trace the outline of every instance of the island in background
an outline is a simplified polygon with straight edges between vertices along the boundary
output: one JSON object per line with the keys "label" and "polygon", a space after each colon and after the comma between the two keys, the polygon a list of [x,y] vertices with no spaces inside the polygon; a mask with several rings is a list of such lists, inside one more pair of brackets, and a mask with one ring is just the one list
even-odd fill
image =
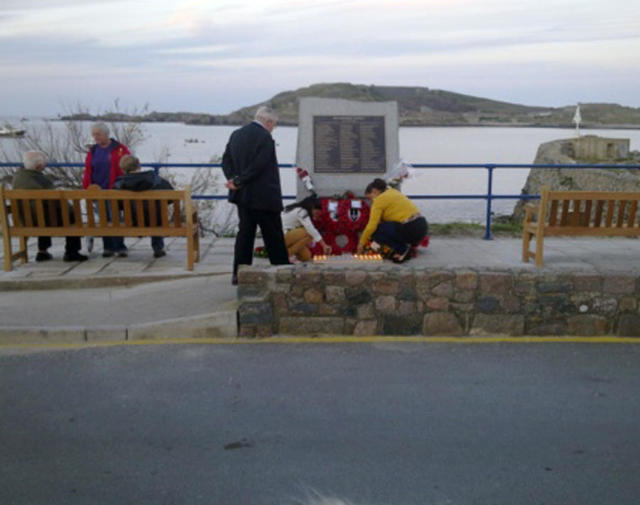
{"label": "island in background", "polygon": [[[156,122],[178,122],[197,125],[241,125],[251,120],[258,106],[267,105],[275,109],[280,118],[279,124],[287,126],[297,126],[298,116],[298,98],[304,97],[339,98],[351,100],[378,102],[393,101],[398,102],[399,126],[447,126],[571,127],[576,104],[559,107],[541,107],[521,105],[424,87],[383,86],[342,83],[323,83],[280,93],[263,102],[239,109],[227,115],[185,112],[152,112],[141,115],[118,113],[95,115],[88,113],[79,113],[59,117],[64,120],[90,120]],[[581,103],[582,128],[640,128],[640,109],[615,104],[597,103]]]}

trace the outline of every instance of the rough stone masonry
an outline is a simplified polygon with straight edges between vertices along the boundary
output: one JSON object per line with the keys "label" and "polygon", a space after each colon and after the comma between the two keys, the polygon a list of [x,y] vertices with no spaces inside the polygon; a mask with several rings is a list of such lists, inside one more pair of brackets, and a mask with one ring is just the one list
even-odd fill
{"label": "rough stone masonry", "polygon": [[348,269],[330,265],[302,265],[271,267],[243,267],[239,273],[238,302],[239,337],[262,337],[274,335],[356,335],[494,336],[498,335],[521,336],[598,336],[603,335],[640,336],[640,275],[578,273],[550,273],[512,270],[496,271],[465,269],[439,270],[415,267],[399,268],[395,265],[371,264]]}

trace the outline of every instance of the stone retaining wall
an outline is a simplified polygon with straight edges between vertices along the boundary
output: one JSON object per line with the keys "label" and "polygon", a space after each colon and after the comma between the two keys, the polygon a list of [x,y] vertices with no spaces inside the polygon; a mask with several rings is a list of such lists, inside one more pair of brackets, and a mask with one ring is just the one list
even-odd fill
{"label": "stone retaining wall", "polygon": [[524,271],[431,270],[383,264],[359,265],[354,268],[315,264],[275,267],[242,267],[239,273],[238,302],[239,337],[282,335],[424,335],[428,336],[511,335],[640,336],[640,275],[577,273],[564,274]]}

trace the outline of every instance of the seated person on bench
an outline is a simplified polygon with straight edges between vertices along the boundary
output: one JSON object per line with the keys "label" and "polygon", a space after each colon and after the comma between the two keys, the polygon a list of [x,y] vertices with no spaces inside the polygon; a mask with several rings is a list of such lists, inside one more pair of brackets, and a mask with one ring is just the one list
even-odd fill
{"label": "seated person on bench", "polygon": [[[12,189],[36,190],[43,189],[54,189],[53,183],[43,172],[46,166],[46,159],[44,153],[37,151],[29,151],[23,154],[23,166],[13,175]],[[63,258],[64,262],[84,261],[88,259],[87,255],[80,254],[81,244],[80,237],[65,237],[65,252]],[[39,262],[50,260],[54,257],[47,251],[52,244],[52,238],[48,236],[38,237],[38,252],[35,260]],[[43,207],[46,226],[50,226],[52,216],[49,215],[49,207],[46,203]],[[57,223],[62,224],[61,210],[59,202],[55,202]],[[35,222],[36,211],[35,202],[31,202],[31,214]],[[74,222],[73,210],[70,205],[69,214],[70,222]]]}
{"label": "seated person on bench", "polygon": [[[140,171],[140,162],[137,157],[130,155],[124,155],[120,161],[120,168],[124,174],[118,177],[114,182],[113,189],[118,190],[145,191],[143,190],[173,190],[172,185],[165,179],[156,174],[154,170]],[[150,238],[154,257],[157,258],[167,255],[164,249],[164,241],[163,237],[154,237]],[[144,202],[145,221],[149,221],[149,212],[147,202]],[[157,201],[158,209],[157,216],[160,212],[159,205]],[[135,222],[136,217],[134,212],[133,218]]]}
{"label": "seated person on bench", "polygon": [[404,195],[395,189],[389,188],[384,180],[377,178],[365,188],[365,197],[372,201],[369,220],[361,235],[357,250],[358,255],[362,253],[367,242],[372,239],[372,247],[374,251],[383,246],[387,246],[392,250],[391,259],[398,264],[408,260],[411,248],[416,246],[424,239],[428,232],[428,225],[426,220],[420,213],[419,209]]}

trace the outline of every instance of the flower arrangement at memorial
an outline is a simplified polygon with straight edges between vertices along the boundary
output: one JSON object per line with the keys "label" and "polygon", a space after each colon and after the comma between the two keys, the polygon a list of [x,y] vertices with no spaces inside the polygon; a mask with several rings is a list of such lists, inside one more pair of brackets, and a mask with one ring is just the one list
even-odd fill
{"label": "flower arrangement at memorial", "polygon": [[[364,199],[358,198],[351,192],[347,192],[341,196],[332,198],[320,198],[322,207],[319,217],[314,221],[314,225],[322,235],[324,240],[332,249],[332,254],[337,255],[344,253],[356,253],[360,233],[364,230],[369,219],[369,205]],[[310,249],[313,254],[322,254],[320,246],[316,245]]]}
{"label": "flower arrangement at memorial", "polygon": [[413,169],[411,165],[402,160],[400,160],[393,168],[388,175],[386,181],[389,186],[400,191],[402,182],[407,179],[413,176]]}
{"label": "flower arrangement at memorial", "polygon": [[[314,224],[323,237],[324,242],[332,248],[332,255],[338,255],[345,253],[356,253],[360,233],[364,230],[369,219],[369,207],[367,202],[363,199],[357,197],[349,191],[342,195],[331,198],[319,197],[322,207],[319,217],[314,220]],[[309,172],[305,169],[297,167],[296,172],[307,190],[313,194],[317,193]],[[313,255],[324,253],[320,246],[316,244],[310,249]]]}
{"label": "flower arrangement at memorial", "polygon": [[254,257],[267,258],[268,258],[268,254],[266,248],[262,246],[259,246],[254,249]]}

